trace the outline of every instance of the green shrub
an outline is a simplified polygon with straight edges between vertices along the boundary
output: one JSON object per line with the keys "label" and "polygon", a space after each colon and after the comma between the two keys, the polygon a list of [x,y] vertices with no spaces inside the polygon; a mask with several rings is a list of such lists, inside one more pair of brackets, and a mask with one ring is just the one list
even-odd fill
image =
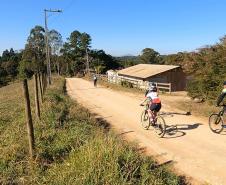
{"label": "green shrub", "polygon": [[207,75],[203,78],[202,76],[202,78],[198,77],[190,81],[189,82],[187,86],[188,95],[192,97],[193,98],[202,98],[202,99],[211,101],[212,100],[216,100],[220,93],[221,93],[223,86],[223,79],[214,78],[214,76],[212,75]]}
{"label": "green shrub", "polygon": [[129,88],[133,88],[133,83],[132,83],[128,81],[121,81],[121,86]]}

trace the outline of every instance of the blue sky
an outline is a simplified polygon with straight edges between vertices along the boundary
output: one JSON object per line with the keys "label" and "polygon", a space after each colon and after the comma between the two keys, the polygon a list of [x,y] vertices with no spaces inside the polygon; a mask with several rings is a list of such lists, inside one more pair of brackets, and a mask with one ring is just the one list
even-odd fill
{"label": "blue sky", "polygon": [[92,38],[92,48],[105,50],[108,53],[117,56],[131,54],[135,55],[140,54],[141,50],[146,47],[150,47],[163,54],[175,53],[181,51],[192,51],[200,47],[218,42],[219,38],[226,34],[226,0],[1,0],[1,8],[0,15],[1,19],[0,40],[0,52],[7,48],[23,49],[29,34],[30,29],[36,25],[44,25],[44,16],[43,9],[48,8],[58,8],[63,10],[63,14],[55,15],[49,17],[49,29],[57,29],[62,35],[65,40],[73,30],[77,30],[89,33]]}

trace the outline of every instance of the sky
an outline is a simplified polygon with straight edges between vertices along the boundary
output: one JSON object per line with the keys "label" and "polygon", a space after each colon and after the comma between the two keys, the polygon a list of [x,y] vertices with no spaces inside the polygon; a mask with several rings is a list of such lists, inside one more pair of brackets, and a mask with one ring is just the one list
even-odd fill
{"label": "sky", "polygon": [[226,34],[226,0],[1,0],[0,23],[0,54],[4,50],[12,47],[16,50],[23,49],[30,31],[36,25],[44,26],[44,9],[63,9],[62,13],[52,14],[48,19],[48,25],[49,29],[55,29],[61,33],[65,41],[72,31],[77,30],[90,34],[92,38],[92,49],[102,49],[113,56],[136,55],[140,54],[143,49],[147,47],[153,48],[161,54],[167,54],[176,53],[182,51],[192,51],[206,45],[211,45],[217,43],[221,37]]}

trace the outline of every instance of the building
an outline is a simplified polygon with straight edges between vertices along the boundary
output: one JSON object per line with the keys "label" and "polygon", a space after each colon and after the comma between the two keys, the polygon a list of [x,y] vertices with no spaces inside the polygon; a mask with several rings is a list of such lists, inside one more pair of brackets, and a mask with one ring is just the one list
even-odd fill
{"label": "building", "polygon": [[134,83],[140,88],[145,88],[143,87],[148,85],[146,84],[150,82],[154,82],[156,83],[164,88],[164,85],[170,92],[173,91],[181,91],[185,90],[186,84],[186,78],[185,74],[181,68],[180,66],[168,65],[164,65],[144,64],[139,64],[134,66],[123,69],[119,71],[118,72],[118,78],[120,78],[120,80],[131,81],[129,82]]}
{"label": "building", "polygon": [[117,71],[113,70],[109,70],[106,72],[107,76],[108,82],[113,83],[117,83],[118,81],[118,75]]}

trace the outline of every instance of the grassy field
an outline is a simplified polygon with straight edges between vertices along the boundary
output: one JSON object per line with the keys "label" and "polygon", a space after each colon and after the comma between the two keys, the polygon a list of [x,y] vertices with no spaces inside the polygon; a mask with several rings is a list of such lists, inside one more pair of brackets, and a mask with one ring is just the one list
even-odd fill
{"label": "grassy field", "polygon": [[[97,184],[167,184],[171,185],[178,184],[186,184],[183,177],[179,177],[170,171],[168,166],[159,165],[149,157],[143,156],[136,145],[125,141],[110,130],[108,124],[101,120],[97,120],[85,109],[69,98],[65,93],[65,80],[62,78],[54,78],[53,84],[47,91],[45,95],[45,100],[41,107],[41,121],[35,121],[33,108],[33,115],[35,133],[36,155],[34,162],[30,162],[28,156],[27,138],[26,127],[24,117],[24,103],[22,89],[22,84],[18,83],[13,84],[0,88],[0,180],[0,184],[86,184],[88,185]],[[32,107],[34,107],[33,90],[33,85],[30,81],[29,88],[31,97]]]}

